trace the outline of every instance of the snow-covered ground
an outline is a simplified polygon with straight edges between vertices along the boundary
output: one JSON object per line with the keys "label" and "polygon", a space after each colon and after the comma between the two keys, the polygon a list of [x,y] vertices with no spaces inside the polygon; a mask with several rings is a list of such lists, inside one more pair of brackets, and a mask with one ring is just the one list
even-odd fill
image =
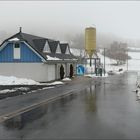
{"label": "snow-covered ground", "polygon": [[128,52],[128,55],[131,56],[132,59],[128,60],[128,70],[139,71],[140,71],[140,52]]}
{"label": "snow-covered ground", "polygon": [[[116,64],[116,61],[112,59],[108,58],[110,57],[105,57],[105,68],[106,72],[111,71],[112,71],[117,74],[119,74],[127,70],[127,66],[126,64],[118,66],[116,66],[111,64]],[[86,75],[90,75],[92,76],[94,75],[92,74],[92,75],[90,74],[92,73],[94,73],[95,67],[94,69],[94,65],[93,64],[91,68],[89,64],[89,59],[87,63],[87,65],[86,63],[84,67],[86,68]],[[84,56],[85,56],[85,52],[86,51],[82,50],[71,48],[71,52],[76,56],[81,56],[79,55]],[[97,53],[99,58],[101,59],[101,62],[104,67],[104,57],[101,53]],[[119,69],[123,69],[123,71],[119,72]],[[102,49],[100,52],[103,51]],[[106,75],[107,77],[107,74]]]}
{"label": "snow-covered ground", "polygon": [[65,84],[63,82],[59,81],[54,81],[56,82],[46,83],[44,84],[50,86],[54,85],[58,85]]}
{"label": "snow-covered ground", "polygon": [[[128,52],[128,56],[129,56],[133,59],[129,59],[128,62],[128,70],[131,71],[140,71],[140,52]],[[127,64],[116,66],[110,64],[112,64],[116,63],[116,61],[107,57],[105,57],[105,65],[106,71],[108,71],[112,70],[117,72],[121,67],[125,72],[127,69]],[[99,58],[101,58],[101,64],[102,62],[104,66],[104,56],[102,54],[98,53]]]}
{"label": "snow-covered ground", "polygon": [[136,92],[137,100],[140,100],[140,72],[137,72],[137,76],[136,85],[136,90],[132,91],[135,92]]}
{"label": "snow-covered ground", "polygon": [[68,81],[72,81],[71,80],[70,78],[65,78],[61,81],[66,81],[64,82]]}
{"label": "snow-covered ground", "polygon": [[[128,62],[128,70],[133,71],[140,71],[140,52],[128,52],[128,55],[133,59],[129,59]],[[116,61],[107,57],[105,57],[105,68],[107,72],[111,70],[115,72],[118,72],[119,69],[123,69],[123,71],[126,71],[127,69],[127,64],[122,65],[118,66],[112,65],[110,64],[115,64],[116,62]],[[74,55],[79,56],[81,55],[82,56],[86,55],[84,54],[84,50],[75,49],[71,48],[71,51]],[[88,73],[90,73],[94,71],[94,67],[92,66],[91,68],[89,65],[89,61],[88,64],[84,67],[86,67]],[[104,66],[104,56],[100,53],[98,53],[99,58],[101,59],[101,62]],[[140,48],[137,49],[140,50]],[[134,49],[133,47],[132,49]]]}
{"label": "snow-covered ground", "polygon": [[[128,71],[140,71],[140,52],[128,52],[128,55],[133,59],[129,59],[128,62]],[[112,71],[118,74],[123,73],[118,71],[119,69],[123,69],[123,72],[127,70],[127,64],[119,65],[120,66],[110,65],[116,63],[116,61],[107,57],[105,57],[105,68],[107,72],[110,71]],[[98,53],[99,58],[101,58],[101,62],[104,66],[104,56],[102,54]],[[87,69],[89,69],[89,73],[90,73],[90,69],[94,69],[95,68],[90,68],[89,64],[88,66],[87,64]]]}
{"label": "snow-covered ground", "polygon": [[18,78],[13,76],[4,76],[0,75],[0,85],[37,85],[41,84],[33,80],[29,79],[22,78]]}
{"label": "snow-covered ground", "polygon": [[[30,79],[23,78],[19,78],[12,76],[4,76],[0,75],[0,85],[44,85],[49,86],[56,85],[65,84],[61,81],[57,81],[49,83],[40,83]],[[64,81],[70,81],[70,79],[69,78],[65,78],[65,79],[62,80]]]}
{"label": "snow-covered ground", "polygon": [[[54,85],[63,85],[64,83],[64,82],[60,81],[56,81],[48,83],[41,83],[31,80],[32,79],[19,78],[12,76],[1,76],[0,74],[0,85],[9,85],[9,87],[15,85],[15,86],[18,85],[22,85],[20,86],[25,85],[25,86],[30,85],[34,85],[38,86],[36,87],[41,86],[38,90],[38,88],[36,89],[30,89],[30,87],[14,87],[11,89],[6,89],[0,90],[0,97],[3,94],[11,94],[15,92],[19,92],[19,96],[20,95],[22,91],[22,94],[26,94],[38,91],[39,90],[41,90],[53,88],[56,86]],[[65,83],[67,81],[69,81],[72,79],[66,78],[64,78],[64,79]],[[43,86],[44,88],[41,87]]]}
{"label": "snow-covered ground", "polygon": [[[109,75],[107,74],[109,71],[113,71],[114,74],[120,74],[127,70],[127,68],[126,64],[117,66],[112,64],[116,64],[116,61],[107,57],[105,57],[105,69],[106,73],[105,76],[104,76],[104,72],[103,71],[102,77],[103,77],[107,77]],[[87,75],[93,77],[100,77],[98,76],[94,76],[96,75],[92,73],[95,73],[95,67],[93,64],[90,68],[90,63],[89,65],[90,61],[88,60],[87,59],[87,64],[85,64],[86,71],[85,69],[86,73],[85,74],[86,77]],[[102,64],[103,69],[104,67],[104,56],[102,54],[98,53],[98,57],[99,57]],[[119,69],[122,69],[122,71],[119,71]]]}
{"label": "snow-covered ground", "polygon": [[[129,59],[128,62],[128,70],[127,68],[127,64],[119,65],[120,66],[113,65],[111,64],[116,64],[116,61],[107,57],[105,57],[105,68],[106,72],[111,71],[112,71],[116,74],[119,74],[127,70],[132,71],[140,71],[140,52],[128,52],[128,55],[133,59]],[[87,64],[86,63],[84,67],[86,67],[86,75],[90,75],[93,76],[93,74],[91,75],[90,73],[94,73],[95,67],[94,69],[94,65],[91,67],[90,68],[89,62],[89,60]],[[72,47],[71,51],[74,55],[79,56],[81,55],[82,56],[86,55],[84,54],[84,50],[74,49]],[[102,65],[104,66],[104,56],[100,53],[98,53],[98,56],[101,60]],[[119,72],[119,69],[123,69],[123,71]],[[138,49],[139,51],[140,49],[140,48]]]}

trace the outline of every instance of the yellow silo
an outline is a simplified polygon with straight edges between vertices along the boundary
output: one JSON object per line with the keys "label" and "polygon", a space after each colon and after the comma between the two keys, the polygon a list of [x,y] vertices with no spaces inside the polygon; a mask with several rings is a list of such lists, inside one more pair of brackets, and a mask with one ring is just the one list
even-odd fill
{"label": "yellow silo", "polygon": [[86,52],[89,56],[89,58],[92,58],[92,56],[96,49],[96,28],[92,27],[89,27],[85,29],[85,50]]}

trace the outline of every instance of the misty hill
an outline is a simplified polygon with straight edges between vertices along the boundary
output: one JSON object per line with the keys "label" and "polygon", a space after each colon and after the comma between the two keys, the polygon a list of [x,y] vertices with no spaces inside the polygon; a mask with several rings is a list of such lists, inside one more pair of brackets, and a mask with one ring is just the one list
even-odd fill
{"label": "misty hill", "polygon": [[[119,37],[109,33],[107,34],[101,33],[97,33],[97,40],[96,45],[97,43],[97,49],[100,48],[109,48],[111,43],[115,41],[121,42],[120,41],[126,42],[124,41],[123,40],[123,39]],[[72,48],[84,49],[85,45],[85,38],[84,33],[78,33],[80,34],[76,34],[72,35],[74,34],[70,34],[66,36],[65,35],[65,40],[69,43]],[[127,43],[127,40],[126,41]]]}
{"label": "misty hill", "polygon": [[[71,48],[84,49],[85,45],[85,37],[84,30],[81,32],[74,33],[70,32],[66,33],[67,32],[62,32],[61,35],[56,33],[50,32],[52,33],[48,32],[37,32],[35,29],[33,32],[34,35],[38,35],[43,37],[52,38],[57,40],[61,40],[65,42],[68,42]],[[113,34],[109,33],[102,33],[98,32],[96,33],[97,37],[97,43],[96,41],[97,46],[97,50],[99,48],[109,48],[111,43],[115,41],[122,42],[120,41],[125,42],[128,44],[128,47],[139,47],[140,45],[140,40],[124,39]],[[2,42],[3,41],[16,32],[17,31],[13,32],[9,32],[4,30],[0,30],[0,45]],[[129,51],[133,51],[135,50],[131,50]],[[27,30],[26,32],[28,32]]]}

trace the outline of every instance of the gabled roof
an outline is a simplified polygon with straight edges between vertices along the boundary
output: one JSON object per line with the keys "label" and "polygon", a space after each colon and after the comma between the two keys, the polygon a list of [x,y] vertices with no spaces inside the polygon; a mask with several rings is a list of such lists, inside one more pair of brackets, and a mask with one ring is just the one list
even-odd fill
{"label": "gabled roof", "polygon": [[43,49],[45,44],[48,39],[46,38],[35,36],[30,34],[22,33],[24,32],[20,32],[16,34],[5,40],[2,44],[6,41],[7,41],[13,38],[17,38],[21,41],[25,41],[26,42],[38,53],[45,59],[46,59],[46,57],[43,52]]}
{"label": "gabled roof", "polygon": [[[24,41],[28,44],[39,54],[46,60],[47,60],[47,57],[45,52],[43,52],[44,47],[46,43],[47,42],[48,42],[51,52],[49,55],[52,57],[59,57],[61,59],[74,59],[72,58],[76,59],[75,58],[70,52],[69,56],[68,54],[65,54],[67,47],[68,47],[70,46],[66,43],[60,44],[59,41],[57,41],[50,39],[37,36],[32,35],[30,34],[24,33],[20,31],[20,32],[12,36],[4,41],[3,42],[1,45],[0,48],[4,43],[4,42],[9,41],[11,39],[15,38],[21,40],[19,41]],[[60,47],[62,54],[58,54],[57,55],[56,50],[58,46],[59,43],[60,45]]]}

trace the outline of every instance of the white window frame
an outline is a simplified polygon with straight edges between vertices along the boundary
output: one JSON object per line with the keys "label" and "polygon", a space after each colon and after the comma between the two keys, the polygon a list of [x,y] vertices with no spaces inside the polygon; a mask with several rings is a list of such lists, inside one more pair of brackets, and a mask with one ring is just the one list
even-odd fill
{"label": "white window frame", "polygon": [[[20,46],[20,42],[15,42],[13,45],[13,58],[16,59],[20,59],[21,57]],[[16,46],[14,45],[19,44],[19,48],[14,47]]]}

